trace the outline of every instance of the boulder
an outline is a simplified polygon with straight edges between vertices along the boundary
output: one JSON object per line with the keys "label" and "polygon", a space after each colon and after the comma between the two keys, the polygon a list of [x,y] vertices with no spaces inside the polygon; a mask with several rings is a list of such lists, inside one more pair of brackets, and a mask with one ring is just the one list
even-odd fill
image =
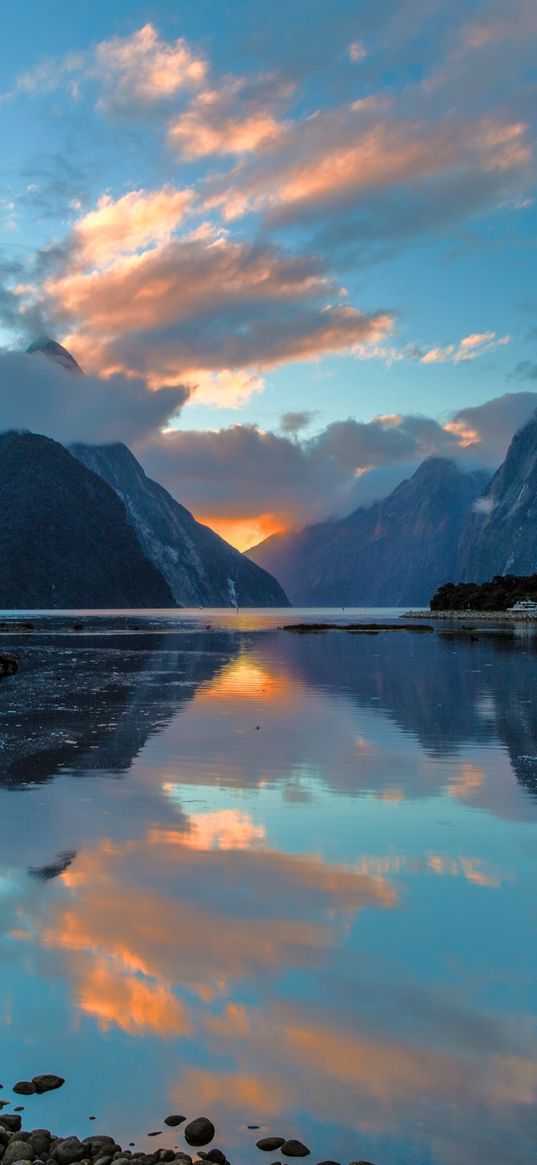
{"label": "boulder", "polygon": [[40,1094],[60,1088],[65,1082],[64,1078],[53,1074],[43,1074],[32,1077],[32,1083],[36,1092]]}
{"label": "boulder", "polygon": [[188,1144],[195,1147],[207,1145],[214,1138],[215,1132],[215,1128],[211,1121],[205,1117],[198,1117],[186,1125],[184,1132],[185,1138]]}

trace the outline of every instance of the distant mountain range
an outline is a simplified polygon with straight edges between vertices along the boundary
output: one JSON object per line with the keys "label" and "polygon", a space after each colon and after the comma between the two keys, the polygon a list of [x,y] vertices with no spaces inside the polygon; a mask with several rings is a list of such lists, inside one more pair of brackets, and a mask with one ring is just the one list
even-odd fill
{"label": "distant mountain range", "polygon": [[515,434],[503,464],[493,477],[484,472],[465,473],[452,462],[438,457],[426,459],[410,479],[399,485],[387,498],[341,519],[310,526],[300,531],[273,536],[247,552],[249,557],[279,578],[292,602],[298,605],[345,606],[427,604],[438,587],[449,581],[483,582],[497,574],[529,575],[537,569],[537,415]]}
{"label": "distant mountain range", "polygon": [[[92,446],[77,443],[66,450],[56,442],[31,433],[0,434],[0,535],[4,565],[0,577],[0,606],[5,608],[62,607],[286,606],[290,604],[318,606],[399,606],[426,604],[442,583],[463,581],[482,582],[498,574],[530,575],[537,569],[537,414],[514,436],[503,464],[492,478],[484,471],[465,472],[451,460],[430,457],[386,498],[347,516],[271,537],[242,555],[194,517],[160,485],[148,478],[130,450],[123,444]],[[84,375],[69,351],[46,337],[30,346],[29,353],[46,356],[74,375]]]}
{"label": "distant mountain range", "polygon": [[247,552],[250,559],[277,575],[293,603],[310,606],[397,606],[427,602],[438,586],[456,573],[459,540],[466,515],[489,480],[485,473],[463,473],[453,462],[440,458],[430,458],[423,462],[410,479],[402,483],[385,499],[369,507],[358,509],[346,518],[309,527],[296,534],[276,535]]}

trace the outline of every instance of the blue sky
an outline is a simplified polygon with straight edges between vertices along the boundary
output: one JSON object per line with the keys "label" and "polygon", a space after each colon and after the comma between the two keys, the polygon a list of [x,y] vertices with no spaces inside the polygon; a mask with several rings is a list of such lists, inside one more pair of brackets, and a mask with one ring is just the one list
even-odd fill
{"label": "blue sky", "polygon": [[[0,200],[0,338],[7,349],[21,348],[41,331],[66,342],[94,383],[104,379],[117,435],[132,406],[126,384],[175,402],[153,428],[139,434],[134,446],[143,463],[184,501],[241,545],[268,531],[350,509],[432,452],[497,463],[515,427],[534,407],[536,329],[534,159],[537,11],[533,1],[384,0],[373,7],[358,0],[276,0],[268,7],[257,0],[96,4],[27,0],[22,9],[5,11],[0,46],[2,161]],[[483,404],[490,428],[461,436],[459,412]],[[101,425],[76,436],[104,440],[111,432],[109,415]],[[493,431],[486,402],[506,396]],[[417,414],[435,423],[426,438],[415,436]],[[52,407],[49,416],[36,415],[36,424],[57,436]],[[194,447],[197,468],[181,469]]]}

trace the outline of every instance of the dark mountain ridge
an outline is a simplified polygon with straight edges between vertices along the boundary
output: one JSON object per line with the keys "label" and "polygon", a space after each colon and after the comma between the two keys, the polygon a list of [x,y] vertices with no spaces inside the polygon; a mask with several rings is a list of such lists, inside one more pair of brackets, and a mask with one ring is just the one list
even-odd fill
{"label": "dark mountain ridge", "polygon": [[268,573],[227,543],[208,527],[198,522],[189,511],[172,497],[164,487],[147,477],[137,459],[123,443],[95,446],[73,444],[69,451],[84,465],[100,476],[121,498],[126,508],[127,519],[135,532],[143,552],[165,578],[177,603],[182,606],[197,606],[286,607],[290,604],[280,584]]}
{"label": "dark mountain ridge", "polygon": [[462,532],[457,580],[482,582],[496,575],[529,575],[537,571],[537,413],[514,435],[503,463],[494,475],[481,497],[469,512]]}
{"label": "dark mountain ridge", "polygon": [[127,522],[125,508],[115,492],[97,475],[77,461],[62,445],[48,438],[29,433],[8,432],[0,435],[0,542],[3,568],[0,573],[0,607],[6,609],[75,608],[173,607],[177,605],[165,580],[152,563],[144,556],[133,531]]}

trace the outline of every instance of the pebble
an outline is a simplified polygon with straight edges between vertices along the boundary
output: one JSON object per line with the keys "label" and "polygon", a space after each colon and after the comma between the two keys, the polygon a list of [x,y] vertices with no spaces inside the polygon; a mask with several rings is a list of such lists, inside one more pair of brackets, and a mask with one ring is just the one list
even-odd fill
{"label": "pebble", "polygon": [[226,1165],[226,1156],[219,1148],[215,1148],[204,1154],[206,1160],[214,1163],[214,1165]]}
{"label": "pebble", "polygon": [[18,1081],[13,1087],[13,1092],[17,1094],[26,1095],[33,1095],[36,1091],[36,1087],[34,1083],[29,1081]]}
{"label": "pebble", "polygon": [[172,1114],[164,1119],[165,1124],[170,1127],[175,1127],[183,1123],[186,1119],[186,1117],[181,1115]]}
{"label": "pebble", "polygon": [[263,1138],[256,1142],[258,1148],[263,1151],[274,1151],[279,1149],[285,1144],[285,1139],[280,1137],[266,1137],[268,1138]]}
{"label": "pebble", "polygon": [[198,1117],[186,1125],[184,1132],[185,1138],[188,1144],[196,1147],[206,1145],[214,1138],[215,1132],[215,1128],[211,1121],[205,1117]]}
{"label": "pebble", "polygon": [[281,1149],[282,1155],[292,1157],[303,1157],[310,1154],[310,1150],[301,1142],[295,1139],[290,1139],[282,1144]]}

